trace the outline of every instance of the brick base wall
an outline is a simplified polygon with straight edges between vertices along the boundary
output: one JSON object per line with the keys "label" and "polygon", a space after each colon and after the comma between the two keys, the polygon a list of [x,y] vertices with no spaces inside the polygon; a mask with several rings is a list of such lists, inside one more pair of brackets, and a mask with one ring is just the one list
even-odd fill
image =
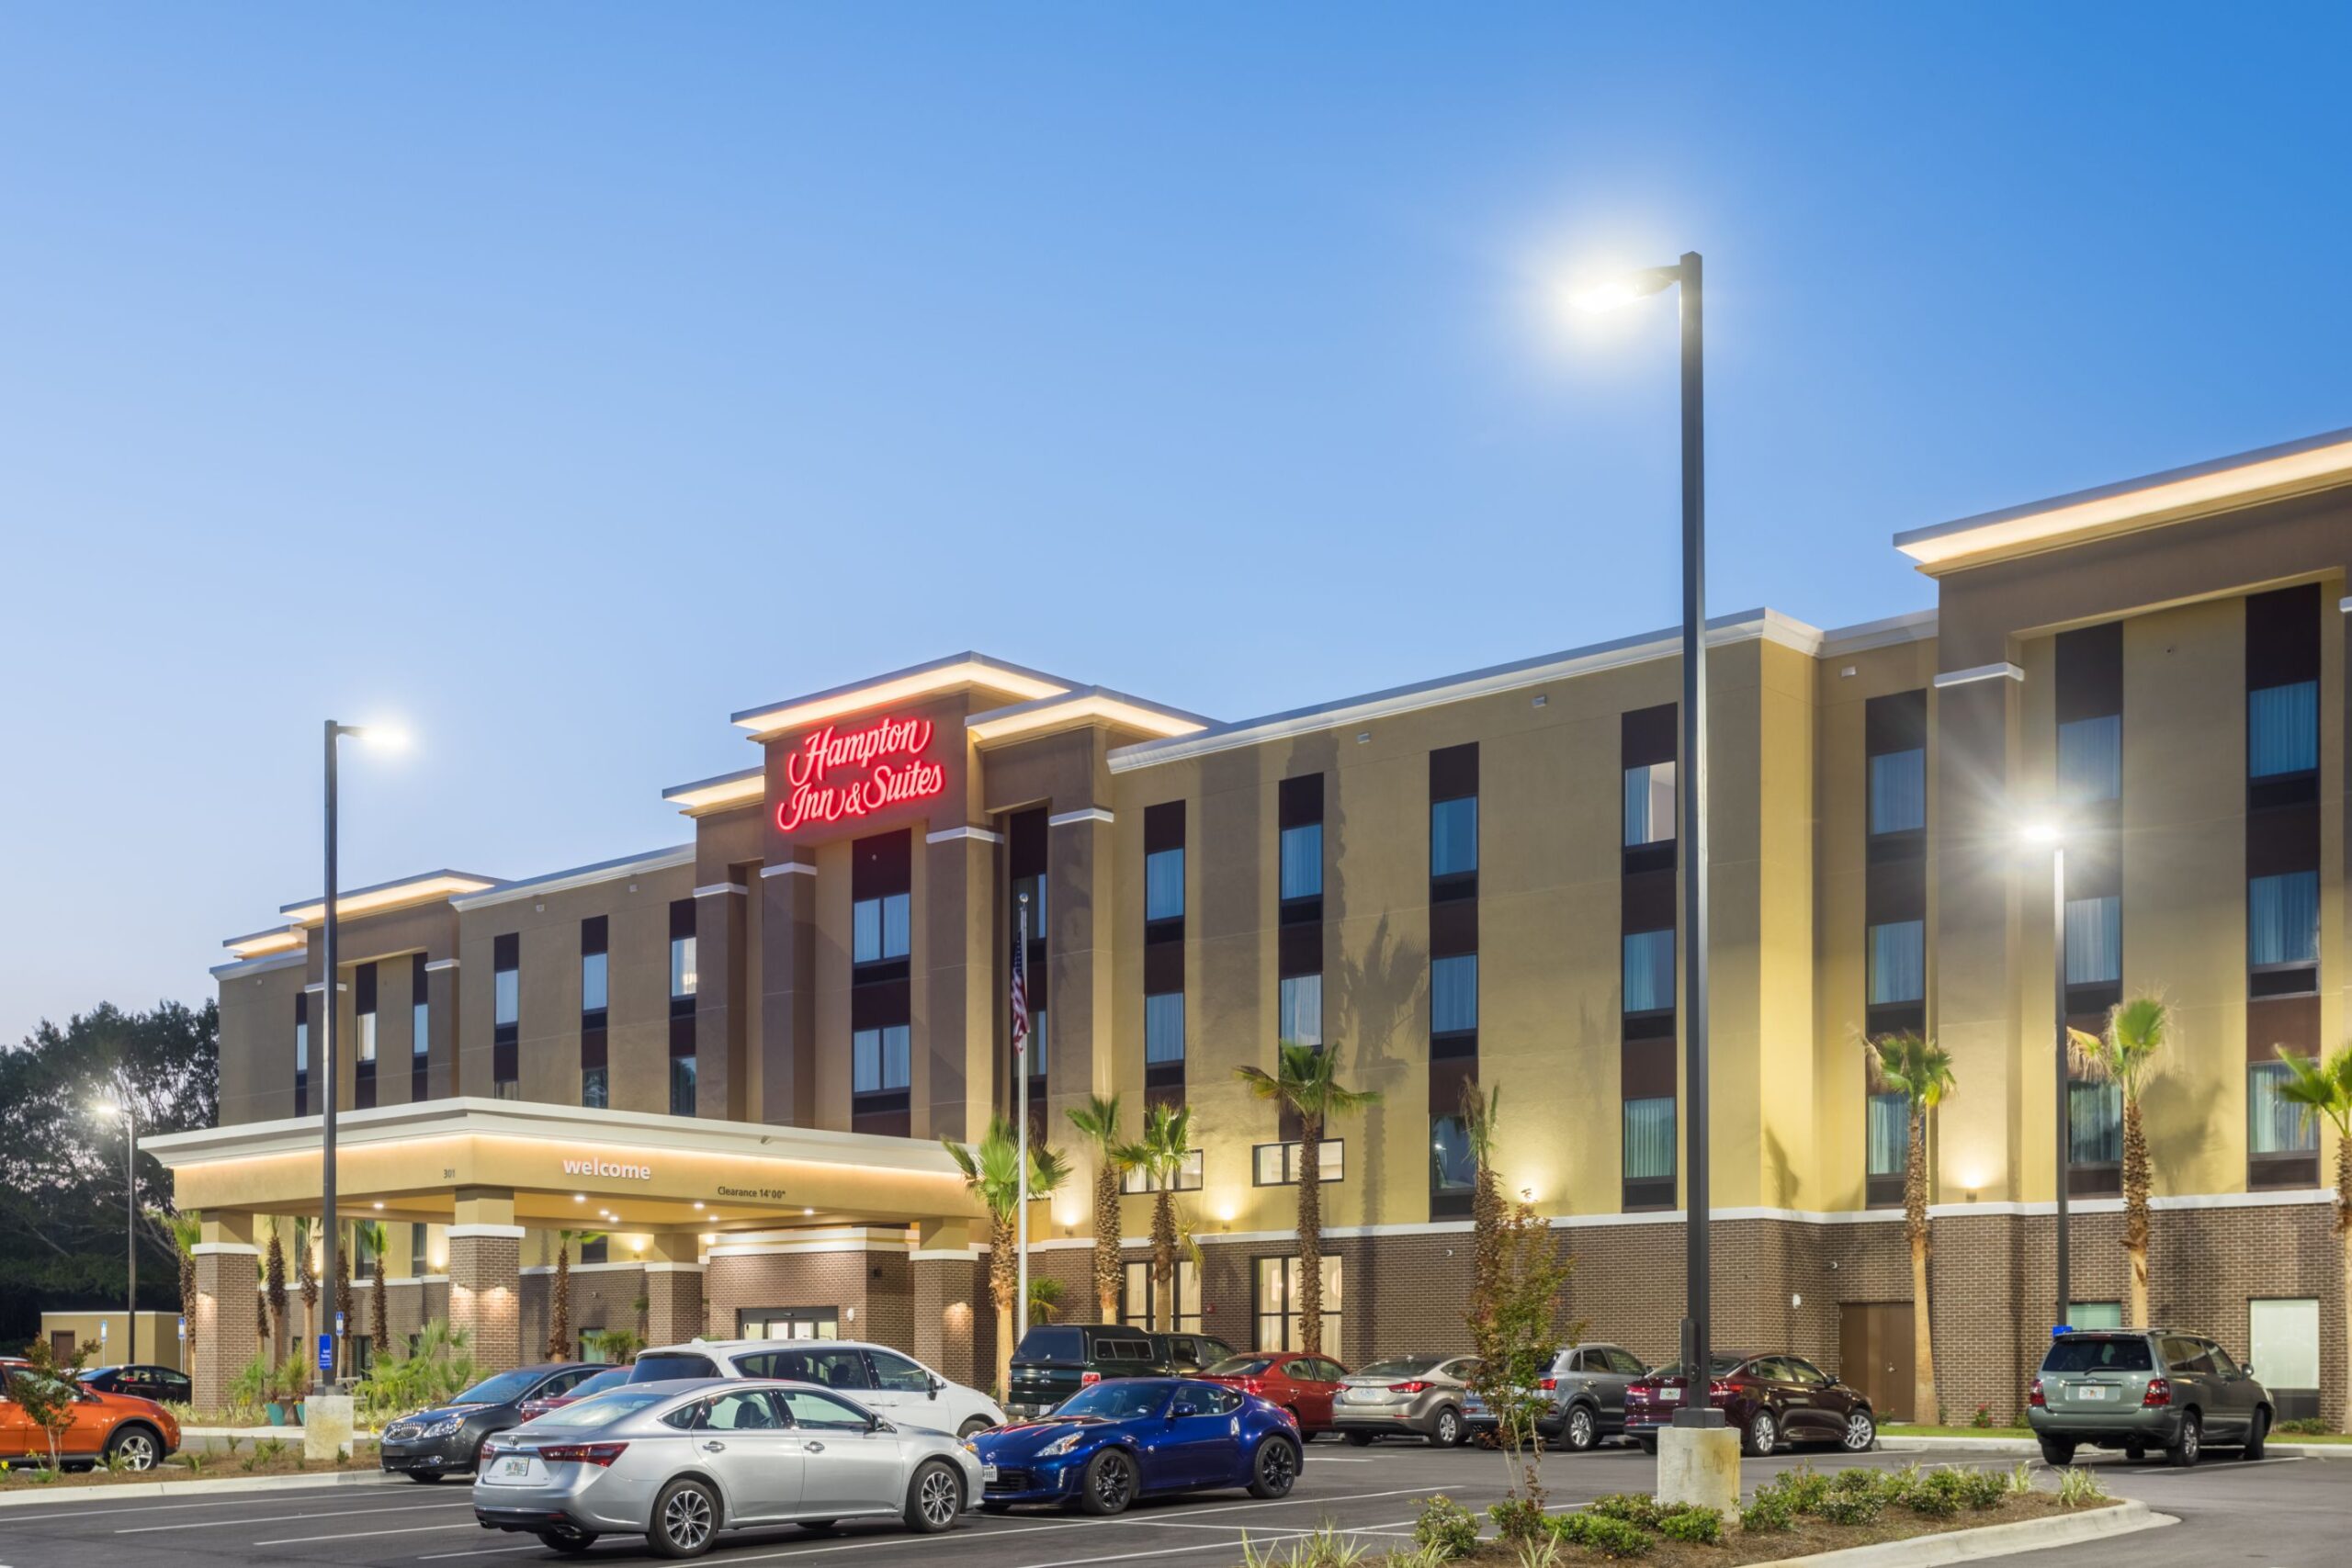
{"label": "brick base wall", "polygon": [[[564,1359],[579,1359],[579,1335],[582,1329],[625,1328],[642,1336],[645,1325],[635,1303],[646,1293],[644,1270],[639,1267],[574,1267],[571,1269],[569,1318],[572,1343],[563,1351]],[[554,1276],[550,1268],[547,1272],[532,1271],[521,1274],[519,1294],[522,1351],[528,1360],[544,1359],[552,1313]]]}
{"label": "brick base wall", "polygon": [[[521,1333],[519,1239],[506,1236],[454,1235],[448,1243],[447,1310],[450,1327],[468,1333],[469,1352],[478,1370],[486,1374],[524,1365],[524,1343]],[[537,1347],[532,1347],[531,1359],[537,1360]]]}
{"label": "brick base wall", "polygon": [[264,1309],[254,1284],[254,1255],[250,1252],[205,1252],[196,1258],[197,1300],[189,1318],[194,1354],[192,1399],[195,1409],[209,1412],[227,1406],[229,1386],[261,1348],[258,1324]]}
{"label": "brick base wall", "polygon": [[645,1273],[643,1289],[649,1303],[642,1332],[649,1347],[677,1343],[694,1337],[707,1326],[703,1272],[693,1269],[656,1269]]}

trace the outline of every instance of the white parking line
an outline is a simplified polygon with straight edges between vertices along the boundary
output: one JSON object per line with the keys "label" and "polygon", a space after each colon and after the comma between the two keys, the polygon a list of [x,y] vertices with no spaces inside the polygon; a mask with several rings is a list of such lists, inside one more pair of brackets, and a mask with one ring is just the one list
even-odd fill
{"label": "white parking line", "polygon": [[[43,1509],[24,1516],[28,1519],[51,1519],[144,1513],[229,1506],[262,1506],[252,1495],[177,1503],[145,1503],[129,1502],[113,1507],[60,1511]],[[362,1483],[361,1489],[370,1491],[378,1489],[374,1484]],[[435,1506],[420,1502],[417,1506]]]}
{"label": "white parking line", "polygon": [[487,1555],[506,1554],[544,1550],[540,1545],[535,1543],[530,1545],[479,1549],[463,1551],[432,1554],[417,1558],[421,1562]]}
{"label": "white parking line", "polygon": [[273,1524],[297,1518],[325,1517],[342,1518],[371,1514],[416,1512],[470,1507],[470,1503],[426,1503],[383,1508],[368,1508],[287,1514],[249,1518],[184,1521],[152,1526],[118,1528],[113,1534],[151,1533],[204,1528],[219,1528],[259,1524]]}
{"label": "white parking line", "polygon": [[255,1541],[249,1544],[256,1547],[334,1541],[371,1540],[385,1536],[457,1529],[477,1529],[481,1528],[476,1520],[469,1519],[452,1524],[374,1529],[354,1534],[318,1535],[300,1538],[278,1538]]}

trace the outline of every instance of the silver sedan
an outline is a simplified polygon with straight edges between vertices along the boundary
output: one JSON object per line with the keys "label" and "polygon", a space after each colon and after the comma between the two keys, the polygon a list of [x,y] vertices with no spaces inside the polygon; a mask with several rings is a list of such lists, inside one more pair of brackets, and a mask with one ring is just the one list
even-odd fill
{"label": "silver sedan", "polygon": [[490,1439],[471,1495],[477,1520],[486,1529],[530,1533],[559,1552],[581,1552],[603,1534],[642,1536],[658,1555],[685,1558],[702,1553],[720,1531],[790,1522],[816,1530],[842,1518],[898,1517],[918,1533],[946,1530],[982,1496],[979,1461],[949,1434],[893,1424],[831,1391],[804,1383],[768,1380],[694,1379],[626,1386],[556,1410]]}

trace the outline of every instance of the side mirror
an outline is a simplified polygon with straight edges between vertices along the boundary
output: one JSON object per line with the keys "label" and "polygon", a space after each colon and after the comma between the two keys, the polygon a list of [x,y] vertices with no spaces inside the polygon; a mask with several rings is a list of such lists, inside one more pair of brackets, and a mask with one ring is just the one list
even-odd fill
{"label": "side mirror", "polygon": [[1170,1418],[1180,1418],[1196,1416],[1198,1411],[1195,1405],[1188,1402],[1180,1401],[1172,1404],[1170,1413]]}
{"label": "side mirror", "polygon": [[929,1391],[929,1397],[935,1400],[945,1385],[943,1381],[935,1376],[928,1378]]}
{"label": "side mirror", "polygon": [[2256,1366],[2250,1361],[2241,1363],[2241,1371],[2244,1376],[2250,1379],[2256,1375]]}

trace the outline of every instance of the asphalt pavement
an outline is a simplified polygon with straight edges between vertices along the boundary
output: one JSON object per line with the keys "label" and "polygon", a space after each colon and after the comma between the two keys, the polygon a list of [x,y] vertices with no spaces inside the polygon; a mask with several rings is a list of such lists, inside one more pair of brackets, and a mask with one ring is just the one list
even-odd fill
{"label": "asphalt pavement", "polygon": [[[1502,1495],[1509,1479],[1500,1455],[1475,1449],[1440,1451],[1401,1442],[1358,1450],[1325,1441],[1310,1445],[1299,1485],[1290,1497],[1268,1503],[1234,1491],[1143,1503],[1125,1516],[1102,1520],[1040,1510],[971,1517],[946,1539],[912,1537],[892,1524],[846,1524],[820,1535],[791,1527],[724,1535],[707,1562],[780,1564],[793,1558],[840,1559],[840,1568],[913,1568],[950,1547],[961,1568],[1096,1568],[1167,1559],[1170,1567],[1234,1568],[1243,1538],[1269,1544],[1330,1524],[1377,1552],[1408,1542],[1418,1503],[1442,1491],[1477,1510]],[[200,1496],[140,1501],[109,1500],[102,1490],[62,1494],[52,1502],[0,1509],[0,1568],[274,1568],[279,1564],[379,1568],[544,1562],[632,1563],[652,1562],[639,1540],[607,1538],[582,1558],[563,1559],[529,1538],[485,1531],[474,1523],[466,1483],[425,1486],[393,1478],[382,1483],[328,1489],[235,1493],[228,1482]],[[2278,1568],[2333,1568],[2346,1561],[2340,1499],[2352,1464],[2283,1458],[2251,1464],[2221,1456],[2188,1472],[2090,1457],[2109,1490],[2179,1517],[2180,1525],[2063,1549],[2065,1568],[2203,1568],[2239,1563]],[[1544,1468],[1555,1506],[1580,1503],[1607,1493],[1652,1489],[1656,1462],[1633,1449],[1607,1448],[1586,1456],[1548,1455]],[[2011,1461],[1954,1450],[1878,1454],[1857,1461],[1835,1452],[1747,1461],[1743,1476],[1749,1486],[1807,1459],[1818,1466],[1957,1462],[2007,1468]]]}

